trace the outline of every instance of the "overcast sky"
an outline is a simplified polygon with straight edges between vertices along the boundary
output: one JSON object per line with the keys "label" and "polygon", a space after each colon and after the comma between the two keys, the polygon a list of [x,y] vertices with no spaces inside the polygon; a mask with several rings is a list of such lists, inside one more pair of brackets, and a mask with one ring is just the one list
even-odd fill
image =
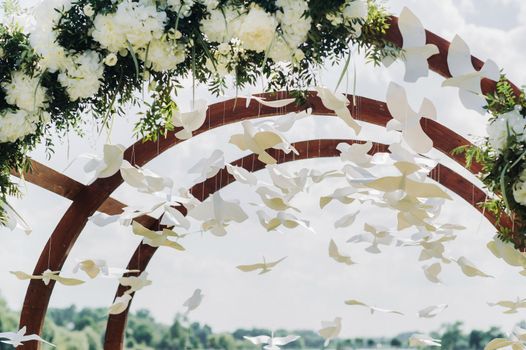
{"label": "overcast sky", "polygon": [[[498,308],[489,308],[487,302],[526,296],[526,281],[517,270],[496,259],[485,247],[494,234],[494,228],[466,203],[457,198],[445,206],[440,221],[462,224],[468,228],[448,248],[452,256],[464,255],[496,279],[466,278],[455,265],[444,266],[443,279],[446,285],[433,285],[426,280],[417,261],[419,250],[412,248],[385,248],[383,254],[373,255],[363,251],[364,245],[343,243],[353,234],[359,233],[364,222],[382,222],[389,227],[394,224],[393,216],[364,207],[358,221],[350,230],[333,230],[334,220],[359,207],[332,204],[321,212],[318,208],[319,196],[330,192],[342,183],[328,181],[297,197],[293,203],[302,210],[301,217],[309,219],[318,234],[300,231],[265,232],[254,217],[240,225],[232,225],[225,238],[194,234],[184,241],[187,252],[181,253],[160,249],[148,268],[153,284],[136,294],[132,309],[147,308],[162,322],[171,322],[176,312],[182,311],[182,304],[195,288],[201,288],[205,295],[202,306],[191,315],[195,320],[209,324],[217,331],[232,330],[238,327],[301,328],[318,329],[321,321],[341,316],[344,322],[342,336],[391,336],[403,331],[429,331],[448,321],[463,320],[467,328],[497,325],[507,331],[524,316],[524,312],[512,315],[503,315]],[[523,66],[526,49],[526,2],[521,0],[390,0],[386,4],[396,15],[406,5],[418,16],[427,28],[450,40],[457,34],[461,35],[480,59],[492,58],[519,85],[526,80],[526,71]],[[27,183],[25,198],[11,202],[35,228],[31,236],[0,229],[0,290],[12,308],[20,309],[27,285],[8,274],[10,270],[32,271],[41,249],[70,202]],[[472,139],[485,134],[485,117],[464,109],[459,101],[456,89],[439,87],[443,79],[434,74],[411,85],[403,83],[403,65],[398,63],[388,69],[369,66],[357,58],[357,93],[384,101],[388,82],[393,81],[407,87],[414,109],[418,107],[423,96],[430,98],[437,107],[440,122]],[[194,138],[170,150],[146,166],[154,171],[173,178],[178,186],[189,186],[194,178],[185,173],[199,157],[209,156],[215,148],[222,149],[230,161],[243,154],[226,143],[230,135],[242,129],[234,124]],[[139,241],[129,229],[114,225],[100,230],[89,223],[74,247],[62,273],[69,276],[77,258],[99,258],[108,260],[111,266],[124,267]],[[56,286],[50,307],[79,306],[107,307],[111,304],[117,281],[100,279],[75,287]],[[58,170],[63,170],[69,162],[81,153],[98,152],[105,139],[89,129],[86,138],[70,135],[68,142],[57,145],[55,156],[48,162],[41,148],[34,153],[34,158]],[[301,121],[287,136],[293,141],[318,138],[354,138],[353,133],[334,118]],[[271,273],[261,276],[240,273],[235,265],[257,262],[263,254],[269,259],[289,257]],[[406,317],[379,314],[371,315],[365,310],[344,306],[343,301],[352,297],[381,307],[397,309],[406,313]],[[331,237],[359,263],[351,267],[337,264],[327,257],[327,247]],[[118,121],[111,137],[113,143],[132,144],[131,130],[135,117],[130,115],[128,120]],[[427,306],[447,303],[450,307],[436,319],[420,321],[414,313]],[[247,203],[255,198],[240,185],[235,183],[222,192],[224,199],[238,198]],[[316,160],[287,165],[290,170],[308,167],[330,169],[339,165],[335,160]],[[131,204],[141,204],[145,199],[123,185],[113,196]],[[384,142],[397,138],[375,127],[367,127],[362,137]],[[324,84],[333,88],[339,74],[338,68],[320,73]],[[184,110],[189,106],[191,86],[187,83],[177,100]],[[65,173],[85,183],[87,178],[81,171],[81,163],[76,163]],[[198,87],[198,95],[214,101],[204,87]],[[265,170],[259,176],[267,179]],[[463,171],[453,164],[454,170]]]}

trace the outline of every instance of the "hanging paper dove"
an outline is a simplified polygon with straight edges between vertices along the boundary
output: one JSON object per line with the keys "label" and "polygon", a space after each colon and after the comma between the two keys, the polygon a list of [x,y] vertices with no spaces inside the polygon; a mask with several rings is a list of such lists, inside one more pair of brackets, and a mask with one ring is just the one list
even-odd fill
{"label": "hanging paper dove", "polygon": [[84,171],[88,173],[94,172],[96,178],[107,178],[112,176],[119,171],[120,168],[123,161],[125,146],[119,145],[105,144],[103,148],[103,157],[92,155],[84,155],[90,159],[84,166]]}
{"label": "hanging paper dove", "polygon": [[45,285],[49,285],[50,281],[53,280],[61,284],[68,286],[72,286],[79,285],[84,283],[84,281],[78,279],[68,278],[63,277],[59,276],[60,271],[52,271],[48,269],[41,274],[43,275],[31,275],[24,272],[18,271],[12,272],[10,273],[14,275],[20,280],[42,280]]}
{"label": "hanging paper dove", "polygon": [[208,108],[208,103],[204,100],[196,100],[194,103],[194,110],[190,112],[181,113],[178,108],[173,114],[172,118],[173,125],[176,127],[182,127],[183,129],[177,132],[175,135],[178,139],[184,140],[188,139],[192,137],[192,133],[200,128],[205,122]]}
{"label": "hanging paper dove", "polygon": [[386,131],[396,130],[402,132],[402,138],[416,153],[427,153],[432,149],[433,143],[431,139],[423,130],[420,123],[422,117],[430,119],[436,120],[436,110],[432,102],[428,99],[424,99],[418,113],[414,111],[409,104],[405,90],[403,87],[391,81],[388,88],[386,101],[389,111],[393,118],[386,125]]}
{"label": "hanging paper dove", "polygon": [[508,338],[496,338],[492,340],[485,346],[484,350],[495,350],[509,347],[513,350],[522,350],[525,348],[526,336],[526,330],[516,326],[511,333]]}
{"label": "hanging paper dove", "polygon": [[326,178],[339,177],[344,177],[345,175],[339,170],[331,170],[324,172],[322,172],[316,169],[311,169],[308,176],[309,176],[314,183],[319,183],[326,179]]}
{"label": "hanging paper dove", "polygon": [[44,343],[50,346],[55,347],[53,344],[46,341],[39,336],[35,334],[30,335],[26,335],[27,329],[25,325],[17,332],[0,332],[0,342],[16,347],[23,346],[25,342],[31,341],[35,341]]}
{"label": "hanging paper dove", "polygon": [[112,315],[117,315],[122,313],[128,308],[129,304],[132,299],[132,298],[131,294],[126,293],[121,296],[115,298],[114,303],[110,306],[109,310],[109,314]]}
{"label": "hanging paper dove", "polygon": [[188,230],[191,225],[189,220],[178,210],[168,205],[164,205],[164,213],[161,219],[160,224],[168,227],[182,228]]}
{"label": "hanging paper dove", "polygon": [[291,335],[284,337],[274,337],[274,333],[272,332],[270,337],[265,335],[253,337],[244,336],[243,338],[249,341],[255,345],[264,345],[263,348],[265,350],[281,350],[280,346],[286,345],[299,339],[300,336]]}
{"label": "hanging paper dove", "polygon": [[335,242],[331,239],[329,246],[329,257],[330,257],[336,261],[336,262],[348,265],[352,265],[356,263],[352,261],[352,260],[350,256],[346,256],[341,254]]}
{"label": "hanging paper dove", "polygon": [[431,238],[425,238],[418,242],[416,242],[416,245],[420,245],[422,248],[422,250],[419,257],[419,261],[423,261],[428,260],[433,258],[443,260],[441,261],[445,263],[449,263],[450,259],[445,256],[445,248],[444,243],[457,239],[455,235],[447,234],[449,235],[444,235],[439,238],[435,239]]}
{"label": "hanging paper dove", "polygon": [[487,246],[490,251],[498,258],[500,258],[510,265],[522,267],[524,269],[526,269],[526,253],[519,251],[512,242],[505,242],[500,239],[496,234],[492,241],[488,242]]}
{"label": "hanging paper dove", "polygon": [[411,196],[419,198],[438,198],[451,199],[451,197],[438,186],[434,184],[412,180],[409,176],[414,173],[421,170],[420,166],[406,162],[398,162],[394,165],[402,174],[402,176],[389,176],[380,178],[367,183],[366,186],[383,192],[392,192],[400,190]]}
{"label": "hanging paper dove", "polygon": [[441,347],[441,340],[432,338],[426,335],[420,334],[413,334],[409,339],[409,346],[412,347],[427,347],[436,346]]}
{"label": "hanging paper dove", "polygon": [[518,297],[515,301],[508,301],[506,300],[500,301],[493,303],[488,303],[489,306],[499,306],[505,308],[509,309],[507,310],[502,313],[509,314],[514,314],[518,312],[518,309],[525,308],[526,308],[526,299],[522,299]]}
{"label": "hanging paper dove", "polygon": [[219,150],[215,150],[210,157],[202,159],[196,164],[191,168],[190,168],[188,172],[194,174],[199,174],[199,177],[194,181],[198,183],[205,181],[206,179],[214,177],[219,171],[225,167],[225,161],[223,152]]}
{"label": "hanging paper dove", "polygon": [[439,284],[443,282],[438,277],[441,271],[441,264],[439,263],[434,263],[434,264],[427,266],[423,266],[424,275],[430,282]]}
{"label": "hanging paper dove", "polygon": [[248,121],[244,121],[242,124],[244,130],[243,134],[232,135],[229,142],[235,145],[243,151],[249,150],[258,155],[258,159],[265,164],[276,164],[278,161],[265,151],[271,148],[281,149],[286,153],[290,153],[292,150],[295,154],[299,154],[295,148],[290,145],[283,136],[275,132],[267,130],[259,131]]}
{"label": "hanging paper dove", "polygon": [[208,231],[217,236],[223,236],[227,233],[226,228],[232,221],[240,223],[249,218],[237,201],[227,201],[223,200],[218,192],[216,192],[208,199],[189,211],[188,215],[198,220],[202,221],[202,226],[203,230]]}
{"label": "hanging paper dove", "polygon": [[448,306],[447,304],[441,304],[439,305],[435,305],[427,307],[423,309],[418,312],[418,316],[421,318],[433,318],[444,311]]}
{"label": "hanging paper dove", "polygon": [[107,262],[104,260],[99,260],[95,259],[93,260],[83,260],[78,262],[73,269],[73,273],[77,273],[80,270],[84,271],[91,279],[95,278],[101,273],[105,275],[109,275],[109,268]]}
{"label": "hanging paper dove", "polygon": [[496,63],[488,59],[480,71],[476,71],[473,66],[470,49],[463,39],[456,34],[449,47],[447,62],[452,78],[446,79],[441,86],[459,87],[459,94],[462,104],[467,108],[477,111],[482,114],[486,113],[483,108],[486,104],[486,99],[482,96],[481,81],[484,77],[494,81],[498,81],[500,77],[500,72]]}
{"label": "hanging paper dove", "polygon": [[260,122],[256,122],[255,125],[258,129],[263,130],[269,130],[271,131],[276,130],[280,132],[286,132],[290,131],[296,122],[302,119],[311,115],[312,109],[305,110],[307,111],[293,112],[289,113],[276,119],[265,121]]}
{"label": "hanging paper dove", "polygon": [[358,212],[348,214],[339,219],[334,223],[334,227],[337,228],[346,228],[350,226],[354,223],[356,218],[359,213],[359,211],[356,211]]}
{"label": "hanging paper dove", "polygon": [[173,182],[171,179],[163,177],[149,170],[150,169],[137,168],[133,166],[127,161],[123,161],[120,170],[121,175],[124,181],[129,185],[144,193],[154,193],[162,191],[165,189],[169,189],[173,187]]}
{"label": "hanging paper dove", "polygon": [[183,306],[187,308],[187,309],[184,315],[185,315],[186,318],[190,312],[198,308],[203,300],[204,296],[202,293],[201,289],[196,289],[193,293],[191,297],[186,300],[183,305]]}
{"label": "hanging paper dove", "polygon": [[154,231],[147,228],[142,225],[136,221],[133,221],[132,225],[133,233],[136,235],[143,237],[143,243],[153,247],[160,247],[164,246],[180,251],[184,251],[185,249],[182,245],[169,239],[171,237],[179,238],[179,235],[173,231],[165,228],[161,231]]}
{"label": "hanging paper dove", "polygon": [[332,321],[321,321],[322,327],[323,328],[318,331],[319,335],[325,339],[324,346],[325,347],[327,347],[331,340],[336,339],[339,335],[341,331],[342,325],[341,321],[343,320],[339,317],[337,317]]}
{"label": "hanging paper dove", "polygon": [[152,281],[147,279],[148,275],[147,271],[143,271],[139,276],[121,277],[119,281],[121,285],[127,287],[131,287],[127,290],[126,290],[125,294],[131,294],[140,290],[147,286],[151,285]]}
{"label": "hanging paper dove", "polygon": [[288,198],[284,197],[279,193],[269,188],[265,187],[260,187],[255,191],[260,197],[264,204],[269,208],[276,211],[284,211],[288,209],[292,209],[298,212],[301,211],[291,206],[288,202]]}
{"label": "hanging paper dove", "polygon": [[336,115],[344,121],[348,126],[352,128],[357,136],[361,130],[361,126],[354,120],[348,107],[350,103],[346,96],[342,94],[335,94],[330,90],[326,88],[322,87],[315,87],[315,89],[324,106],[328,109],[334,111]]}
{"label": "hanging paper dove", "polygon": [[232,175],[236,180],[238,182],[252,186],[254,186],[258,184],[258,180],[256,175],[245,169],[241,167],[230,165],[232,164],[226,164],[226,166],[228,173]]}
{"label": "hanging paper dove", "polygon": [[359,191],[353,187],[347,187],[343,188],[336,189],[331,195],[326,196],[322,196],[319,202],[321,210],[322,209],[334,200],[336,200],[343,204],[351,204],[355,200],[353,196]]}
{"label": "hanging paper dove", "polygon": [[247,98],[246,99],[246,107],[248,108],[252,99],[265,106],[273,108],[282,108],[295,102],[297,100],[294,98],[282,99],[269,101],[263,98],[256,96],[253,95]]}
{"label": "hanging paper dove", "polygon": [[368,168],[373,166],[374,164],[370,163],[373,157],[367,153],[371,151],[373,146],[372,142],[368,141],[368,142],[361,144],[362,143],[357,143],[350,145],[346,143],[341,143],[337,145],[336,149],[341,152],[340,159],[345,162],[351,162],[361,167]]}
{"label": "hanging paper dove", "polygon": [[388,246],[395,242],[395,239],[389,232],[386,228],[378,226],[376,227],[369,224],[365,223],[364,228],[365,233],[354,236],[347,241],[349,243],[353,243],[367,242],[372,244],[365,250],[370,253],[377,254],[381,253],[378,245],[384,245]]}
{"label": "hanging paper dove", "polygon": [[477,277],[475,276],[484,277],[494,277],[489,275],[488,275],[480,270],[470,261],[466,258],[465,257],[461,257],[455,260],[454,260],[459,266],[464,274],[469,277]]}
{"label": "hanging paper dove", "polygon": [[3,224],[12,231],[18,228],[23,230],[27,235],[31,234],[32,230],[30,226],[16,210],[8,203],[0,199],[0,207],[4,212],[6,216],[6,220]]}
{"label": "hanging paper dove", "polygon": [[313,229],[310,226],[308,221],[302,220],[297,218],[293,215],[288,213],[282,212],[278,212],[276,217],[270,219],[267,214],[262,210],[258,210],[257,213],[260,222],[263,227],[270,231],[276,230],[279,226],[283,226],[288,229],[293,229],[298,227],[302,227],[313,233],[315,233]]}
{"label": "hanging paper dove", "polygon": [[273,268],[287,258],[285,257],[284,257],[278,260],[271,262],[266,262],[266,260],[263,256],[263,261],[264,262],[255,264],[247,265],[241,265],[237,266],[238,269],[244,272],[250,272],[258,270],[261,270],[259,274],[260,275],[270,272]]}
{"label": "hanging paper dove", "polygon": [[429,71],[428,58],[439,53],[438,47],[433,44],[426,44],[426,34],[423,26],[419,19],[415,16],[413,12],[406,7],[404,7],[398,19],[398,25],[403,39],[403,43],[401,57],[405,64],[405,73],[404,80],[407,82],[415,82],[421,77],[427,77]]}
{"label": "hanging paper dove", "polygon": [[109,215],[105,213],[99,212],[96,213],[87,219],[92,223],[96,225],[96,226],[103,227],[116,222],[119,221],[120,215]]}
{"label": "hanging paper dove", "polygon": [[299,172],[293,175],[286,171],[284,167],[276,165],[268,165],[266,168],[269,173],[273,184],[277,187],[284,193],[290,195],[294,195],[304,190],[307,183],[308,175],[308,169],[303,169]]}
{"label": "hanging paper dove", "polygon": [[365,307],[369,309],[371,314],[374,314],[375,312],[386,313],[394,314],[403,315],[403,313],[394,310],[384,309],[368,305],[360,301],[353,299],[351,299],[346,301],[345,302],[346,305],[355,306],[361,306]]}

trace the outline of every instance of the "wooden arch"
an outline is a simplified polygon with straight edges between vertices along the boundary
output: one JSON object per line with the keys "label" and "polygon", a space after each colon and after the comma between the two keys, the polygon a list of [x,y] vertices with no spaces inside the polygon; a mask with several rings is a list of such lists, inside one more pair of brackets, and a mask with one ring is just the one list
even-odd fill
{"label": "wooden arch", "polygon": [[[493,225],[497,219],[489,211],[485,211],[477,204],[485,200],[486,194],[472,183],[454,171],[439,163],[430,173],[430,177],[456,194],[482,213]],[[337,157],[341,154],[335,147],[340,143],[362,143],[361,141],[347,140],[327,140],[312,140],[293,143],[294,147],[299,151],[300,155],[287,154],[278,150],[270,150],[269,153],[281,164],[288,162],[309,159],[320,158]],[[125,348],[125,331],[132,298],[129,306],[123,313],[116,315],[109,315],[106,328],[104,350],[117,350]],[[202,201],[212,194],[235,182],[234,177],[227,172],[225,167],[217,175],[201,183],[194,185],[191,189],[191,193],[198,199]],[[127,276],[138,275],[145,270],[158,249],[141,242],[128,262],[127,269],[141,271],[137,273],[131,273]],[[259,161],[254,153],[230,163],[236,166],[242,167],[251,172],[259,171],[265,168],[265,164]],[[379,152],[388,152],[388,145],[375,143],[370,153],[372,155]],[[127,287],[119,285],[114,298],[116,298],[123,295]],[[161,226],[157,219],[148,229],[156,230]],[[182,214],[186,214],[185,207],[176,207]]]}
{"label": "wooden arch", "polygon": [[[51,235],[36,264],[33,274],[40,274],[47,269],[61,270],[72,248],[87,222],[88,218],[106,202],[115,189],[121,185],[123,181],[119,173],[109,178],[96,180],[93,184],[83,187],[70,199],[74,200]],[[300,109],[296,107],[278,111],[253,102],[246,108],[237,106],[234,100],[214,104],[209,107],[206,123],[194,134],[200,134],[213,128],[251,118],[278,115]],[[54,285],[54,280],[48,285],[31,280],[29,284],[22,309],[20,320],[21,327],[26,325],[28,333],[41,334],[45,316]],[[172,135],[156,143],[139,141],[125,151],[125,159],[138,166],[143,166],[157,156],[180,142]],[[353,106],[357,119],[382,126],[391,118],[384,103],[357,96],[357,105]],[[450,77],[447,62],[449,42],[430,32],[426,32],[427,43],[435,44],[439,49],[439,54],[430,58],[429,63],[432,70],[446,78]],[[449,138],[462,142],[459,144],[468,144],[466,140],[437,123],[427,119],[423,125],[424,131],[433,139]],[[391,26],[386,35],[387,39],[397,46],[401,47],[402,39],[398,26],[396,17],[391,17]],[[308,104],[313,110],[313,115],[332,115],[332,112],[323,107],[320,100],[311,93],[308,99]],[[485,79],[482,83],[483,93],[494,92],[496,82]],[[29,349],[39,349],[37,342],[30,342],[20,348]],[[472,56],[474,67],[480,69],[484,63]],[[114,203],[112,207],[104,209],[113,212],[120,212],[119,204]],[[480,172],[480,166],[476,164],[470,169],[475,173]],[[462,164],[463,160],[461,156],[453,156],[455,160]],[[514,86],[515,91],[520,91]]]}

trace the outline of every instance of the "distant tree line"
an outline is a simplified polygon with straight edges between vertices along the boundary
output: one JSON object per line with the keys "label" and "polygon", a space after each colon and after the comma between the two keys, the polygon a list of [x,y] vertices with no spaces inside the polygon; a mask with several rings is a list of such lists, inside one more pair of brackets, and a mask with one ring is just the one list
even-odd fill
{"label": "distant tree line", "polygon": [[[156,322],[148,310],[140,310],[129,315],[128,326],[126,332],[126,348],[137,350],[169,350],[204,349],[229,350],[252,350],[259,349],[245,340],[243,336],[256,336],[270,333],[269,329],[238,329],[231,333],[214,333],[209,325],[202,325],[196,322],[190,324],[178,314],[170,326]],[[45,325],[44,337],[56,345],[58,350],[102,350],[107,316],[107,310],[103,308],[84,308],[79,310],[74,306],[66,308],[49,310]],[[442,350],[482,350],[491,339],[504,336],[499,328],[493,327],[486,331],[473,330],[468,333],[463,332],[461,321],[450,324],[446,324],[430,335],[442,340]],[[339,339],[331,344],[330,349],[342,350],[372,348],[404,348],[408,346],[408,339],[414,332],[407,332],[392,338],[365,338]],[[299,340],[288,345],[285,349],[322,349],[323,340],[315,331],[305,330],[294,331],[276,330],[275,336],[294,334],[302,336]],[[0,332],[11,331],[18,329],[18,314],[8,308],[6,302],[0,296]],[[0,343],[0,350],[12,350],[13,347]]]}

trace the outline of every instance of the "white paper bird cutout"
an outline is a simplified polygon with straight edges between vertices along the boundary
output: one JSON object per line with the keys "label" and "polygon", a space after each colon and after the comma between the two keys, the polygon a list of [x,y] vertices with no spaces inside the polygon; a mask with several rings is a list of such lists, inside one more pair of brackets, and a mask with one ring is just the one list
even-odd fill
{"label": "white paper bird cutout", "polygon": [[444,311],[449,306],[446,304],[438,304],[440,305],[435,305],[427,307],[419,311],[418,312],[418,316],[421,318],[433,318],[435,317]]}
{"label": "white paper bird cutout", "polygon": [[352,237],[346,242],[351,243],[369,242],[372,245],[365,249],[368,253],[378,254],[382,252],[379,248],[379,245],[384,245],[388,246],[393,244],[395,242],[395,238],[389,233],[388,229],[380,226],[373,226],[369,224],[365,223],[364,226],[364,231],[367,232]]}
{"label": "white paper bird cutout", "polygon": [[299,219],[293,215],[288,213],[282,212],[277,213],[276,217],[271,218],[262,210],[258,210],[256,213],[258,217],[260,224],[268,231],[277,230],[281,225],[288,229],[294,229],[298,227],[301,227],[313,233],[315,233],[311,227],[309,221]]}
{"label": "white paper bird cutout", "polygon": [[226,229],[230,224],[232,222],[240,223],[249,218],[237,201],[227,201],[223,200],[218,191],[210,197],[208,199],[189,211],[188,215],[202,222],[202,228],[204,231],[208,231],[217,236],[223,236],[227,233]]}
{"label": "white paper bird cutout", "polygon": [[244,272],[253,272],[251,271],[261,270],[259,274],[260,275],[265,274],[269,272],[280,263],[287,258],[285,257],[284,257],[278,260],[271,262],[267,262],[264,256],[263,258],[263,262],[261,263],[252,264],[248,265],[241,265],[237,266],[238,269]]}
{"label": "white paper bird cutout", "polygon": [[129,162],[123,160],[120,170],[121,175],[124,181],[125,182],[132,187],[143,193],[153,193],[160,192],[166,189],[171,189],[173,186],[173,182],[170,178],[163,177],[155,173],[148,169],[132,166]]}
{"label": "white paper bird cutout", "polygon": [[363,144],[359,143],[355,143],[351,145],[345,143],[341,143],[337,145],[336,149],[341,152],[340,159],[345,162],[351,162],[361,167],[368,168],[373,166],[374,164],[370,163],[373,157],[367,153],[371,151],[373,146],[372,142],[369,141]]}
{"label": "white paper bird cutout", "polygon": [[126,293],[121,296],[115,298],[114,303],[110,306],[109,310],[109,314],[111,315],[115,315],[123,313],[128,307],[131,300],[132,300],[132,296],[128,293]]}
{"label": "white paper bird cutout", "polygon": [[349,266],[355,264],[355,262],[350,258],[352,257],[341,254],[338,247],[332,238],[329,244],[329,246],[328,253],[329,251],[329,257],[330,257],[337,262],[342,264],[349,265]]}
{"label": "white paper bird cutout", "polygon": [[234,166],[230,164],[226,164],[227,172],[233,176],[236,180],[237,182],[251,186],[255,186],[258,184],[258,180],[257,176],[244,168],[236,166]]}
{"label": "white paper bird cutout", "polygon": [[69,286],[73,286],[78,285],[85,283],[84,281],[77,279],[71,278],[67,278],[59,276],[60,271],[52,271],[48,269],[41,274],[43,275],[31,275],[21,271],[15,271],[9,272],[16,276],[20,280],[42,280],[45,285],[49,285],[50,281],[53,280],[63,285]]}
{"label": "white paper bird cutout", "polygon": [[331,340],[336,339],[339,335],[341,331],[342,325],[342,321],[341,317],[337,317],[332,321],[322,321],[322,329],[319,330],[319,335],[325,339],[324,346],[325,347],[327,347]]}
{"label": "white paper bird cutout", "polygon": [[325,196],[320,197],[320,202],[319,200],[320,208],[322,209],[329,204],[334,200],[336,200],[343,204],[349,204],[353,203],[355,199],[354,197],[359,191],[354,187],[345,187],[343,188],[339,188],[335,190],[332,194]]}
{"label": "white paper bird cutout", "polygon": [[77,273],[80,270],[84,271],[88,276],[92,279],[96,278],[99,274],[109,275],[109,268],[107,263],[105,260],[95,259],[89,259],[87,260],[83,260],[78,262],[73,269],[73,273]]}
{"label": "white paper bird cutout", "polygon": [[301,337],[299,336],[291,335],[283,337],[275,337],[273,331],[270,337],[265,335],[253,337],[244,336],[244,338],[250,342],[255,345],[264,345],[263,348],[265,350],[280,350],[282,345],[284,346],[297,340]]}
{"label": "white paper bird cutout", "polygon": [[488,305],[491,306],[498,306],[508,309],[503,312],[503,313],[508,314],[514,314],[518,312],[518,309],[522,309],[526,308],[526,299],[522,299],[518,297],[515,301],[510,301],[506,300],[500,301],[493,303],[489,302]]}
{"label": "white paper bird cutout", "polygon": [[415,16],[413,12],[406,7],[404,7],[398,19],[398,25],[403,39],[403,43],[401,57],[405,64],[405,73],[404,80],[407,82],[416,82],[419,78],[428,76],[429,69],[428,60],[430,57],[439,53],[438,47],[433,44],[426,44],[426,34],[423,26],[419,19]]}
{"label": "white paper bird cutout", "polygon": [[496,234],[492,241],[488,242],[487,246],[490,251],[498,258],[502,259],[507,263],[512,266],[517,266],[526,269],[526,253],[520,252],[515,246],[512,242],[505,242],[500,239]]}
{"label": "white paper bird cutout", "polygon": [[444,263],[449,263],[451,259],[445,256],[445,252],[446,252],[444,244],[445,243],[456,239],[456,236],[451,234],[447,234],[445,235],[439,236],[439,238],[434,237],[430,238],[425,238],[413,244],[411,243],[404,245],[417,245],[421,246],[422,250],[419,257],[419,261],[425,261],[433,258],[439,259]]}
{"label": "white paper bird cutout", "polygon": [[367,183],[366,186],[383,192],[392,192],[400,190],[413,197],[420,198],[438,198],[451,199],[451,197],[438,186],[434,184],[417,181],[410,178],[410,175],[422,170],[419,166],[406,162],[398,162],[394,165],[402,174],[402,176],[390,176],[379,178]]}
{"label": "white paper bird cutout", "polygon": [[464,274],[469,277],[494,277],[489,275],[488,275],[480,270],[470,261],[466,258],[465,257],[461,257],[455,260],[454,260],[458,265],[461,269]]}
{"label": "white paper bird cutout", "polygon": [[147,279],[148,275],[147,271],[143,271],[139,276],[121,277],[119,281],[122,286],[129,287],[129,289],[125,291],[125,294],[131,294],[143,289],[143,288],[152,284],[152,281]]}
{"label": "white paper bird cutout", "polygon": [[511,333],[508,338],[496,338],[492,340],[485,346],[484,350],[495,350],[503,348],[509,347],[513,350],[523,350],[526,348],[525,344],[526,340],[526,330],[516,326]]}
{"label": "white paper bird cutout", "polygon": [[392,314],[403,315],[403,313],[398,311],[380,308],[373,306],[368,305],[360,301],[354,299],[350,299],[350,300],[345,301],[345,304],[351,306],[361,306],[369,309],[371,314],[373,314],[376,312]]}
{"label": "white paper bird cutout", "polygon": [[287,106],[295,102],[297,100],[294,98],[282,99],[269,101],[263,98],[256,96],[252,95],[252,96],[246,98],[246,107],[248,108],[252,99],[265,106],[273,108],[282,108]]}
{"label": "white paper bird cutout", "polygon": [[285,194],[292,196],[296,194],[305,190],[309,176],[309,169],[303,169],[293,175],[288,172],[284,167],[277,165],[267,165],[266,168],[269,174],[273,184],[278,188]]}
{"label": "white paper bird cutout", "polygon": [[99,212],[97,212],[87,219],[89,220],[89,221],[97,226],[102,227],[109,225],[118,221],[120,221],[119,220],[121,216],[119,215],[109,215],[105,213]]}
{"label": "white paper bird cutout", "polygon": [[84,171],[88,173],[94,173],[94,178],[107,178],[112,176],[119,171],[120,168],[123,161],[125,147],[121,145],[104,144],[103,149],[103,153],[102,157],[95,155],[83,155],[90,160],[84,165]]}
{"label": "white paper bird cutout", "polygon": [[173,126],[178,127],[182,127],[183,129],[177,132],[175,135],[178,139],[184,140],[188,139],[192,137],[192,133],[200,128],[205,122],[207,113],[208,107],[207,101],[203,100],[196,100],[194,103],[194,110],[190,112],[181,113],[178,108],[173,114],[172,117]]}
{"label": "white paper bird cutout", "polygon": [[184,315],[185,315],[186,318],[190,312],[198,308],[201,304],[204,297],[202,293],[201,289],[196,289],[193,293],[191,297],[190,297],[184,302],[183,306],[187,308],[187,309]]}
{"label": "white paper bird cutout", "polygon": [[324,172],[322,172],[316,169],[311,169],[309,173],[309,176],[314,183],[319,183],[323,181],[328,178],[337,177],[343,177],[345,176],[341,170],[331,170]]}
{"label": "white paper bird cutout", "polygon": [[0,199],[0,206],[4,211],[6,215],[6,220],[3,225],[13,231],[17,228],[22,230],[28,235],[32,233],[32,229],[26,221],[10,204]]}
{"label": "white paper bird cutout", "polygon": [[431,265],[427,266],[427,265],[422,267],[424,272],[425,277],[430,281],[430,282],[439,284],[443,282],[438,277],[442,269],[440,263],[434,263]]}
{"label": "white paper bird cutout", "polygon": [[293,112],[289,113],[275,119],[262,121],[263,122],[255,122],[255,126],[260,130],[269,130],[273,131],[276,130],[280,132],[286,132],[290,131],[296,122],[302,119],[311,115],[312,109],[305,110],[307,111]]}
{"label": "white paper bird cutout", "polygon": [[436,110],[432,102],[428,99],[424,99],[419,111],[415,112],[409,104],[405,89],[401,86],[391,81],[388,88],[386,101],[389,111],[393,118],[386,124],[386,130],[391,131],[393,130],[402,132],[402,138],[412,150],[418,153],[427,153],[432,149],[433,143],[430,137],[424,132],[420,123],[421,118],[425,117],[429,119],[436,120]]}
{"label": "white paper bird cutout", "polygon": [[259,187],[256,191],[267,208],[277,211],[284,211],[288,209],[292,209],[298,212],[301,211],[289,204],[288,197],[281,194],[267,187]]}
{"label": "white paper bird cutout", "polygon": [[169,205],[164,205],[164,213],[161,219],[160,224],[168,227],[177,228],[181,228],[187,230],[189,229],[191,225],[189,220],[178,210]]}
{"label": "white paper bird cutout", "polygon": [[352,128],[357,136],[361,130],[361,126],[355,121],[348,107],[350,103],[346,95],[340,94],[335,94],[330,90],[326,88],[322,87],[314,87],[325,108],[334,111],[336,115],[344,121],[348,126]]}
{"label": "white paper bird cutout", "polygon": [[236,134],[231,137],[229,142],[235,145],[240,149],[244,151],[248,150],[258,155],[258,160],[266,164],[276,164],[277,160],[270,155],[266,150],[271,148],[280,149],[287,153],[293,152],[298,155],[299,154],[295,148],[277,131],[263,130],[258,130],[250,121],[245,121],[240,124],[242,124],[244,132],[243,134]]}
{"label": "white paper bird cutout", "polygon": [[348,214],[342,217],[336,221],[334,223],[334,227],[337,228],[346,228],[350,226],[354,223],[356,218],[359,213],[359,211],[356,211],[358,212]]}
{"label": "white paper bird cutout", "polygon": [[461,37],[456,35],[452,41],[449,48],[447,60],[449,70],[451,74],[452,78],[446,79],[441,86],[459,87],[459,95],[462,103],[466,108],[478,111],[479,113],[484,114],[484,110],[482,107],[486,105],[485,98],[482,96],[481,81],[484,77],[494,81],[498,81],[500,77],[500,72],[496,63],[488,59],[480,71],[476,71],[473,66],[469,47]]}
{"label": "white paper bird cutout", "polygon": [[199,183],[203,181],[216,175],[219,171],[225,167],[225,161],[223,152],[219,150],[215,150],[210,157],[202,159],[191,168],[187,171],[192,174],[197,174],[199,175],[195,182]]}
{"label": "white paper bird cutout", "polygon": [[413,334],[409,339],[409,346],[412,347],[427,347],[436,346],[440,347],[441,345],[441,340],[439,339],[435,339],[426,335],[422,334]]}
{"label": "white paper bird cutout", "polygon": [[50,346],[55,347],[52,343],[46,341],[39,336],[35,334],[30,335],[26,335],[27,329],[24,325],[18,332],[0,332],[0,342],[16,347],[23,346],[25,342],[31,341],[35,341],[44,343]]}
{"label": "white paper bird cutout", "polygon": [[168,247],[180,251],[184,251],[185,249],[182,245],[176,242],[169,239],[170,238],[178,238],[181,236],[171,230],[165,228],[161,231],[154,231],[147,228],[142,225],[136,221],[133,221],[132,226],[133,234],[143,237],[143,243],[153,247]]}

